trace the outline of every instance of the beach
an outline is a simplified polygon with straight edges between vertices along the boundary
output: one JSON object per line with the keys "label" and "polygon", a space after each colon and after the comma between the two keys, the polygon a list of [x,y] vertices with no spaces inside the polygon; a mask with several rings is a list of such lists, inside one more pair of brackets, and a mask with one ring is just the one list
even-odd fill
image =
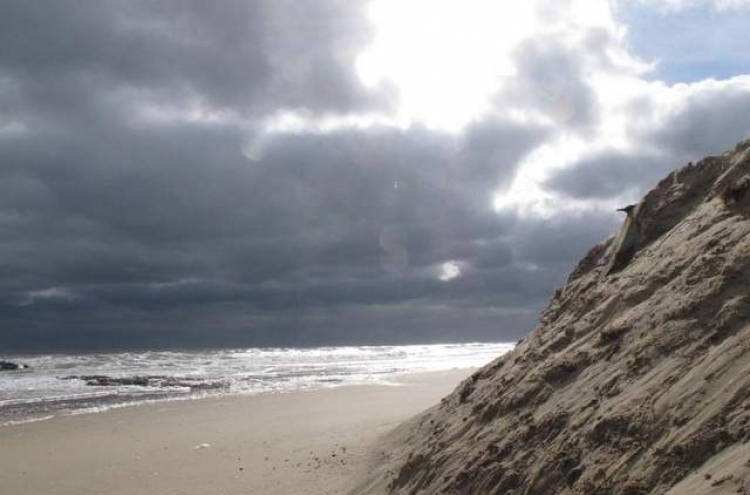
{"label": "beach", "polygon": [[375,440],[406,419],[435,404],[471,373],[471,369],[411,374],[398,378],[398,385],[356,385],[317,390],[166,402],[111,409],[106,412],[59,416],[48,420],[0,427],[0,485],[5,493],[17,495],[58,494],[62,495],[158,493],[164,495],[217,494],[309,495],[344,494],[365,475]]}

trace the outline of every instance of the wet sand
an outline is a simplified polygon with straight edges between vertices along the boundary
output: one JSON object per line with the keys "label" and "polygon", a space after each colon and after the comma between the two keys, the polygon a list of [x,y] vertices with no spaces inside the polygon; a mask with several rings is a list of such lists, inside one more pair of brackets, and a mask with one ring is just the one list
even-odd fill
{"label": "wet sand", "polygon": [[401,386],[354,386],[308,392],[209,399],[144,405],[111,410],[101,413],[58,417],[48,421],[0,427],[0,486],[3,492],[16,495],[154,494],[167,495],[213,494],[312,495],[343,494],[366,474],[369,450],[377,438],[411,416],[436,403],[472,371],[457,370],[449,372],[427,373],[403,377]]}

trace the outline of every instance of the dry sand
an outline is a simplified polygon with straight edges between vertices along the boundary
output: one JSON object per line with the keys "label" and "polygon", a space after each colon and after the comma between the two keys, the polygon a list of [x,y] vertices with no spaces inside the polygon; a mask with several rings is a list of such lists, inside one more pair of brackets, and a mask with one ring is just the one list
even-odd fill
{"label": "dry sand", "polygon": [[437,402],[473,370],[452,371],[405,376],[401,386],[353,386],[317,391],[163,403],[123,408],[101,413],[59,417],[50,420],[0,428],[0,492],[15,495],[213,494],[308,495],[345,493],[366,471],[367,454],[375,439],[409,417]]}

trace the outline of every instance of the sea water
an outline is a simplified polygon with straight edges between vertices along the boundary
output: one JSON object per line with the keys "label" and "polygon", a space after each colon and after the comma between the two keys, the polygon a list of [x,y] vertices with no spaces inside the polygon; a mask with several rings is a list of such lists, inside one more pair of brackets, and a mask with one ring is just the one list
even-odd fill
{"label": "sea water", "polygon": [[480,367],[512,349],[512,343],[465,343],[457,344],[299,348],[262,348],[181,352],[135,352],[100,354],[23,356],[0,356],[4,360],[30,365],[28,369],[0,373],[0,426],[49,418],[58,415],[101,411],[116,407],[156,401],[189,399],[234,394],[252,394],[307,390],[357,384],[396,384],[395,379],[405,374]]}

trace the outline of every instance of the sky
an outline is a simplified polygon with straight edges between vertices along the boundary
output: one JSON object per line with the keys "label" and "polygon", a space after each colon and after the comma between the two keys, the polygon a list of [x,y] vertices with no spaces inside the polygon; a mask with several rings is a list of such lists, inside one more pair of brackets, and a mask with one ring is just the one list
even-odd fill
{"label": "sky", "polygon": [[546,300],[590,247],[615,232],[622,218],[613,210],[635,201],[670,171],[707,155],[720,153],[750,135],[750,2],[743,0],[271,0],[159,1],[4,0],[0,5],[0,295],[0,350],[8,352],[401,343],[515,340],[531,331]]}

